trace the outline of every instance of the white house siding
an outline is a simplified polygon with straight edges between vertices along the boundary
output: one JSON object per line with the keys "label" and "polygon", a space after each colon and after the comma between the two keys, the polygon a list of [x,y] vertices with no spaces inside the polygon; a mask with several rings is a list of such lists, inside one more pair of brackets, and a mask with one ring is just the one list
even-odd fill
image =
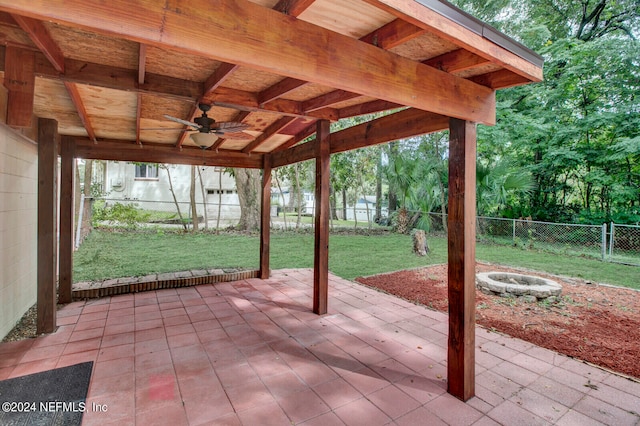
{"label": "white house siding", "polygon": [[4,124],[0,123],[0,338],[4,337],[15,325],[26,311],[36,302],[37,288],[37,146],[30,140],[16,133]]}
{"label": "white house siding", "polygon": [[[173,197],[171,193],[166,170],[159,168],[157,178],[135,178],[135,164],[124,162],[117,162],[109,161],[106,166],[105,188],[108,200],[126,200],[135,201],[138,207],[151,210],[168,211],[175,211]],[[183,214],[188,216],[189,210],[191,171],[191,166],[185,165],[169,165],[172,185]],[[210,222],[217,220],[219,192],[220,188],[219,169],[214,167],[201,167],[200,169],[205,186],[205,195],[207,202],[207,213]],[[237,221],[240,216],[239,200],[235,186],[235,178],[223,172],[222,177],[222,200],[221,221]],[[198,206],[198,215],[203,216],[203,202],[199,179],[196,174],[196,187],[195,195]]]}

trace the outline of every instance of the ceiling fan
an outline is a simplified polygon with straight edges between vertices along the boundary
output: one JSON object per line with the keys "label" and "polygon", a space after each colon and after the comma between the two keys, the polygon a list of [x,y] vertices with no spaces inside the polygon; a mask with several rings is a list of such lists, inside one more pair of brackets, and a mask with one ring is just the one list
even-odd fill
{"label": "ceiling fan", "polygon": [[[221,137],[227,134],[227,138],[242,139],[252,139],[251,135],[242,132],[250,127],[248,124],[237,122],[217,122],[212,118],[208,117],[207,114],[211,107],[210,105],[199,103],[198,107],[202,112],[202,116],[194,118],[194,122],[192,122],[164,114],[164,118],[191,127],[183,131],[197,131],[189,136],[200,148],[205,149],[211,146]],[[168,130],[175,130],[173,129],[165,129]]]}

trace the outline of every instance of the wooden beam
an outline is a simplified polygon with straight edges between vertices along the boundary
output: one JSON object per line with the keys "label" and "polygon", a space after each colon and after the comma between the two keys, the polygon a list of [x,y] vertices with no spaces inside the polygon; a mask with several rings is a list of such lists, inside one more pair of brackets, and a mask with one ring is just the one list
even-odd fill
{"label": "wooden beam", "polygon": [[361,38],[362,41],[369,43],[383,49],[387,50],[407,42],[425,33],[427,31],[401,19],[396,19]]}
{"label": "wooden beam", "polygon": [[35,56],[34,52],[21,49],[7,45],[5,54],[4,75],[4,86],[8,89],[7,102],[7,123],[10,126],[21,127],[31,127],[32,123],[35,86]]}
{"label": "wooden beam", "polygon": [[64,64],[64,56],[58,45],[52,38],[49,32],[42,22],[34,19],[19,15],[12,15],[12,17],[18,24],[28,35],[33,42],[46,57],[49,61],[59,73],[64,73],[65,69]]}
{"label": "wooden beam", "polygon": [[448,277],[449,329],[447,367],[448,392],[464,401],[474,396],[475,390],[475,246],[476,196],[476,127],[474,123],[451,118],[450,127],[449,169],[448,234]]}
{"label": "wooden beam", "polygon": [[430,7],[426,7],[418,1],[394,0],[365,0],[366,2],[379,8],[397,17],[426,30],[467,50],[505,67],[526,78],[528,82],[542,81],[543,75],[542,68],[524,59],[484,37],[481,33],[475,32],[468,28],[447,18]]}
{"label": "wooden beam", "polygon": [[97,139],[89,117],[83,103],[82,98],[77,87],[76,83],[65,82],[64,84],[69,94],[78,114],[83,125],[90,139],[96,143]]}
{"label": "wooden beam", "polygon": [[56,305],[57,239],[57,192],[56,188],[58,155],[57,151],[58,143],[57,122],[54,120],[39,118],[38,123],[38,217],[37,244],[37,333],[52,333],[56,327]]}
{"label": "wooden beam", "polygon": [[316,0],[280,0],[273,8],[273,10],[292,16],[297,17],[313,4]]}
{"label": "wooden beam", "polygon": [[324,119],[317,122],[317,133],[316,156],[315,205],[315,239],[314,262],[314,283],[313,312],[320,315],[327,313],[328,305],[328,293],[329,229],[330,207],[329,199],[330,183],[330,123]]}
{"label": "wooden beam", "polygon": [[138,92],[137,96],[136,111],[136,142],[138,145],[142,145],[142,142],[140,136],[141,128],[141,124],[142,102],[142,94]]}
{"label": "wooden beam", "polygon": [[244,154],[238,151],[224,150],[213,151],[192,147],[183,147],[179,149],[171,145],[156,145],[149,143],[140,146],[127,141],[116,141],[100,140],[97,144],[86,138],[75,138],[76,146],[76,158],[122,161],[181,164],[247,168],[263,168],[262,153]]}
{"label": "wooden beam", "polygon": [[[331,139],[330,151],[332,154],[388,142],[422,134],[431,133],[442,130],[446,130],[449,126],[449,119],[443,116],[411,108],[364,123],[341,130],[332,134]],[[278,167],[314,158],[315,148],[312,147],[317,143],[316,140],[284,150],[273,152],[273,167]]]}
{"label": "wooden beam", "polygon": [[285,116],[277,120],[266,128],[256,139],[251,142],[245,147],[242,150],[243,153],[250,153],[252,152],[261,145],[269,138],[280,131],[284,128],[296,118]]}
{"label": "wooden beam", "polygon": [[[225,62],[231,62],[259,70],[315,83],[437,113],[443,115],[490,124],[495,124],[495,94],[493,90],[447,73],[307,22],[287,16],[247,0],[217,0],[215,9],[211,8],[208,0],[193,0],[178,7],[165,7],[165,3],[149,2],[139,3],[135,9],[127,3],[106,3],[82,0],[35,0],[26,4],[9,0],[0,0],[0,9],[72,26],[79,26],[164,48],[168,48]],[[450,96],[454,87],[457,96]],[[113,18],[105,21],[105,15]]]}
{"label": "wooden beam", "polygon": [[60,165],[61,169],[60,174],[60,211],[59,252],[59,272],[58,303],[62,304],[71,303],[72,299],[73,265],[74,238],[73,240],[74,198],[75,155],[74,151],[75,145],[72,137],[68,136],[61,136],[60,153],[61,161]]}
{"label": "wooden beam", "polygon": [[263,173],[262,180],[261,203],[261,214],[260,231],[261,235],[260,242],[260,262],[259,277],[262,279],[268,279],[270,274],[269,262],[270,254],[270,224],[271,196],[272,169],[271,167],[271,158],[268,154],[263,156]]}

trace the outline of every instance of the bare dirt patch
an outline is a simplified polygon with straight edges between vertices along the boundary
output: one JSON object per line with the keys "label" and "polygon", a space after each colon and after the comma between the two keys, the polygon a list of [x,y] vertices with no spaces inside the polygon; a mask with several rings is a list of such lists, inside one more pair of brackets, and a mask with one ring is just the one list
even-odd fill
{"label": "bare dirt patch", "polygon": [[[506,298],[476,292],[476,322],[482,326],[535,344],[636,378],[640,378],[640,364],[637,359],[640,352],[640,291],[591,283],[577,279],[553,276],[542,273],[477,263],[476,272],[498,271],[524,273],[552,279],[563,286],[561,297],[555,302],[542,301],[533,303],[514,298]],[[431,267],[402,271],[369,277],[358,277],[356,281],[443,312],[448,311],[447,288],[447,265],[438,265]]]}

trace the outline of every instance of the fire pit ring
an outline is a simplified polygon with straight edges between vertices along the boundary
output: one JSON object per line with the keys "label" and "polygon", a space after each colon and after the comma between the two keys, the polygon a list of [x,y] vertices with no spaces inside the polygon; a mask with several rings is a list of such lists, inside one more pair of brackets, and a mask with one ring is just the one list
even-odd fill
{"label": "fire pit ring", "polygon": [[533,296],[538,300],[559,296],[562,290],[562,286],[558,283],[552,280],[536,276],[513,273],[497,272],[487,272],[476,274],[476,287],[485,293],[505,296],[520,297]]}

